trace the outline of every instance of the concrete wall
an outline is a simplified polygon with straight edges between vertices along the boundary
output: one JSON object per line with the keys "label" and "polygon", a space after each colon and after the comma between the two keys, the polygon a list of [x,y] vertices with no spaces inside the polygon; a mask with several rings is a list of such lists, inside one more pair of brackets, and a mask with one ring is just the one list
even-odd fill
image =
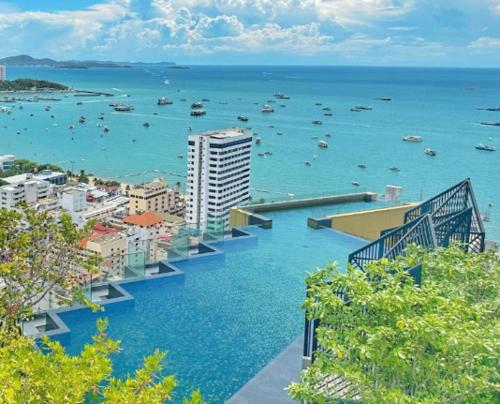
{"label": "concrete wall", "polygon": [[417,204],[413,203],[386,208],[369,210],[335,215],[331,216],[331,228],[369,240],[374,240],[380,237],[380,231],[399,226],[403,224],[404,215],[408,210]]}
{"label": "concrete wall", "polygon": [[250,213],[242,209],[235,208],[231,208],[230,213],[230,226],[233,227],[243,227],[248,225],[249,223],[249,217]]}

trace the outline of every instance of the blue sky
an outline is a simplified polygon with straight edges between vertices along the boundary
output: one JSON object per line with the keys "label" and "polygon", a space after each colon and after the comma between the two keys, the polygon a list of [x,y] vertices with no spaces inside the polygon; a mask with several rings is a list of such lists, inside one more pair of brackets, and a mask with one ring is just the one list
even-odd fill
{"label": "blue sky", "polygon": [[500,0],[201,0],[0,0],[0,57],[21,54],[59,59],[88,59],[144,61],[175,61],[179,63],[218,64],[318,64],[500,67]]}

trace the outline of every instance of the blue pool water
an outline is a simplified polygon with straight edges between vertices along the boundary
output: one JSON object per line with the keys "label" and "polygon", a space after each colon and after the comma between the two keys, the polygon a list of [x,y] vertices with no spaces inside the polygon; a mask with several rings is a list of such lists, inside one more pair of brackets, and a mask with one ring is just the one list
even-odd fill
{"label": "blue pool water", "polygon": [[[245,126],[251,126],[262,139],[262,145],[253,148],[251,183],[254,195],[261,189],[299,195],[319,192],[342,192],[356,189],[351,183],[354,179],[369,191],[383,193],[385,184],[402,185],[406,199],[427,198],[468,176],[472,178],[481,210],[490,214],[487,232],[489,238],[500,239],[500,166],[500,127],[479,125],[481,121],[500,122],[500,112],[479,111],[478,107],[500,107],[500,69],[471,69],[271,66],[194,66],[186,71],[147,66],[128,69],[86,69],[9,68],[8,77],[33,77],[57,81],[79,88],[113,92],[117,96],[110,98],[63,98],[61,102],[25,104],[23,110],[14,109],[11,115],[0,114],[0,153],[10,153],[44,162],[48,161],[128,182],[139,182],[160,174],[175,182],[184,180],[176,174],[186,174],[187,127],[192,126],[194,132],[243,124],[235,118],[241,114],[250,117]],[[292,99],[276,102],[274,114],[260,114],[260,106],[279,91],[287,93]],[[203,98],[211,99],[205,105],[208,112],[204,118],[194,118],[189,115],[190,102]],[[108,105],[109,101],[132,103],[136,110],[129,113],[115,113]],[[400,140],[409,133],[423,136],[423,144],[409,144]],[[102,128],[96,127],[100,111],[105,113],[104,123],[110,126],[110,132],[101,138]],[[489,144],[498,148],[494,154],[473,149],[479,143]],[[174,101],[174,105],[158,107],[155,100],[165,95]],[[373,110],[359,113],[349,111],[355,105],[373,106]],[[328,141],[331,146],[325,150],[318,149],[316,136]],[[436,150],[437,156],[431,159],[422,152],[428,147]],[[322,107],[331,107],[333,117],[323,116]],[[381,96],[389,96],[394,99],[390,102],[373,100]],[[80,114],[88,117],[85,126],[78,123]],[[266,150],[274,154],[266,158],[257,155]],[[398,174],[387,169],[397,165],[401,170]],[[367,164],[367,170],[359,170],[357,163]],[[323,120],[322,126],[313,125],[312,120]],[[43,106],[52,104],[51,112],[44,111]],[[74,135],[67,127],[75,123]],[[151,124],[149,128],[142,127],[145,120]],[[304,165],[305,160],[313,162],[309,168]],[[325,132],[332,132],[332,137],[326,139]]]}
{"label": "blue pool water", "polygon": [[213,403],[223,403],[303,331],[303,313],[300,306],[305,296],[304,278],[307,273],[327,264],[331,260],[336,260],[345,266],[347,254],[363,245],[364,241],[329,230],[312,230],[305,225],[307,217],[351,209],[367,208],[374,205],[363,203],[341,206],[298,210],[268,214],[274,221],[271,231],[253,227],[247,228],[256,238],[216,244],[226,253],[222,256],[196,259],[179,263],[178,267],[186,274],[182,276],[130,283],[122,286],[135,297],[134,304],[110,304],[103,314],[94,314],[85,309],[61,314],[72,333],[66,349],[71,353],[78,353],[95,331],[95,319],[101,315],[109,318],[109,335],[122,341],[122,352],[114,358],[116,374],[122,376],[140,366],[144,357],[150,354],[157,348],[168,351],[167,371],[174,373],[179,383],[176,397],[177,401],[194,389],[200,389],[205,399]]}

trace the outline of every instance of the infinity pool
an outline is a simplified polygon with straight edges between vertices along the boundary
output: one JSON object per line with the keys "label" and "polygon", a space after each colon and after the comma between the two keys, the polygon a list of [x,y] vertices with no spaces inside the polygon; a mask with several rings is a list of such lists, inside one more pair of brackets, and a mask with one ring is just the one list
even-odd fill
{"label": "infinity pool", "polygon": [[141,366],[143,359],[157,348],[168,351],[166,371],[175,374],[179,384],[175,396],[178,401],[195,389],[200,389],[205,400],[215,403],[224,402],[260,370],[303,331],[303,313],[300,307],[305,295],[304,276],[334,259],[345,266],[348,253],[364,244],[362,240],[329,230],[313,230],[306,226],[307,216],[319,216],[341,210],[353,210],[374,206],[362,204],[297,210],[268,214],[273,220],[273,228],[269,230],[252,227],[246,229],[258,237],[216,244],[226,254],[181,262],[177,265],[186,275],[124,284],[124,288],[134,296],[134,302],[107,305],[104,313],[95,314],[86,309],[61,313],[61,317],[72,332],[66,345],[69,353],[78,353],[95,332],[95,321],[98,316],[107,316],[109,320],[109,335],[121,341],[122,352],[114,357],[115,372],[120,377]]}

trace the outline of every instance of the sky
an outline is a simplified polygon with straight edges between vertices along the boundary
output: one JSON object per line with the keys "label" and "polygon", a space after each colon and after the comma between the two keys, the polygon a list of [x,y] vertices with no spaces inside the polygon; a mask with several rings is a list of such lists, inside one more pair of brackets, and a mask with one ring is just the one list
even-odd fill
{"label": "sky", "polygon": [[49,57],[59,60],[82,59],[125,61],[172,61],[182,64],[262,64],[345,65],[443,66],[470,67],[500,67],[500,0],[139,0],[0,0],[0,57],[28,54],[34,57]]}

